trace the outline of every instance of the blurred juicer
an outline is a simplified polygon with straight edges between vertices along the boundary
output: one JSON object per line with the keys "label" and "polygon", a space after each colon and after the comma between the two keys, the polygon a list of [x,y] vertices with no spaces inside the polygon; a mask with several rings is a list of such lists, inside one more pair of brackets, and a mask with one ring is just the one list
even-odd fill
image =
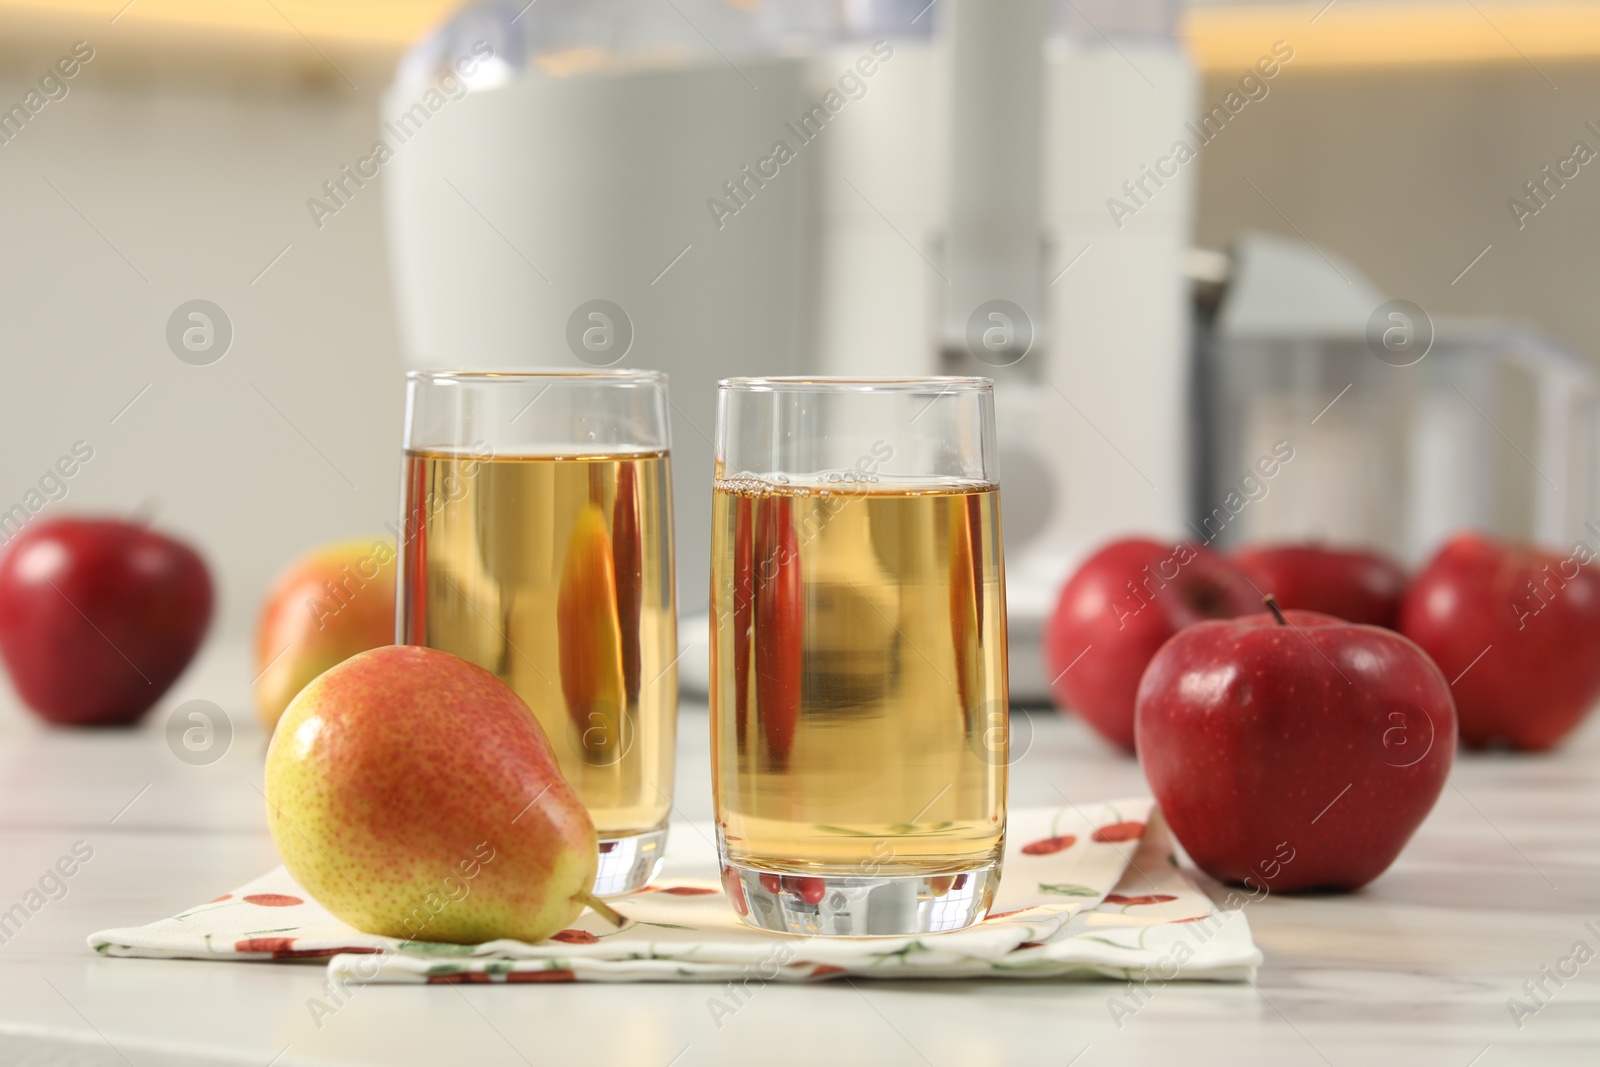
{"label": "blurred juicer", "polygon": [[[403,341],[412,366],[523,366],[612,361],[667,370],[673,380],[684,658],[679,673],[690,689],[706,683],[710,444],[715,379],[736,373],[989,374],[997,379],[1014,698],[1045,698],[1039,635],[1060,583],[1079,557],[1128,528],[1178,532],[1190,501],[1189,296],[1183,269],[1190,229],[1195,162],[1152,180],[1148,167],[1170,152],[1193,108],[1195,75],[1176,38],[1177,0],[677,0],[547,0],[471,5],[407,58],[384,103],[387,127],[410,134],[385,165],[388,221]],[[627,315],[626,353],[569,346],[573,313],[592,300],[609,300]],[[462,94],[426,104],[445,73],[466,79]],[[1136,216],[1113,219],[1107,202],[1138,188]],[[459,56],[493,54],[462,76]]]}
{"label": "blurred juicer", "polygon": [[[1466,527],[1563,550],[1580,538],[1600,546],[1600,531],[1585,528],[1600,512],[1600,377],[1589,363],[1517,323],[1430,317],[1421,309],[1383,298],[1350,265],[1329,259],[1300,241],[1248,234],[1234,248],[1213,331],[1201,348],[1205,472],[1198,484],[1191,532],[1223,544],[1312,538],[1380,547],[1409,565],[1421,564],[1452,532]],[[1295,456],[1276,477],[1251,492],[1240,490],[1244,474],[1279,441],[1289,442]],[[1232,492],[1237,514],[1225,504]]]}

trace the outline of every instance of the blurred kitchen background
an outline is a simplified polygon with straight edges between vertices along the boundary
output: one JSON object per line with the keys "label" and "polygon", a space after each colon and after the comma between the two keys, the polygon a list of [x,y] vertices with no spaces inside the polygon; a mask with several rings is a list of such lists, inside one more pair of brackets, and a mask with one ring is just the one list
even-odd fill
{"label": "blurred kitchen background", "polygon": [[[634,338],[620,365],[665,368],[672,377],[681,609],[704,609],[715,378],[735,373],[993,373],[999,376],[1013,610],[1039,617],[1067,568],[1100,540],[1131,529],[1211,538],[1308,534],[1375,542],[1413,563],[1462,522],[1568,545],[1596,515],[1593,422],[1600,178],[1575,145],[1600,150],[1600,2],[1163,3],[1158,0],[812,0],[544,0],[462,6],[448,0],[0,0],[0,167],[0,510],[23,504],[49,467],[82,440],[94,455],[38,513],[139,512],[201,546],[219,573],[221,636],[245,639],[268,581],[287,559],[323,540],[380,532],[396,515],[404,367],[584,365],[568,342],[568,319],[587,301],[610,300],[626,313]],[[175,309],[197,298],[222,309],[232,336],[221,359],[177,359],[167,337]],[[1297,456],[1260,491],[1240,480],[1279,438],[1293,441]],[[1013,331],[998,349],[973,342],[972,318]],[[382,136],[394,158],[365,164]]]}

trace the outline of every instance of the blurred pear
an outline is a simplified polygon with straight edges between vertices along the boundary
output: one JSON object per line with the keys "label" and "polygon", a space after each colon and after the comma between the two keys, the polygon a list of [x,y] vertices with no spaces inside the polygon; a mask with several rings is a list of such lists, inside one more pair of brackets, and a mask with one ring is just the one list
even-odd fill
{"label": "blurred pear", "polygon": [[391,540],[349,540],[326,545],[295,560],[277,577],[264,600],[258,622],[255,645],[255,699],[260,718],[270,733],[289,704],[305,685],[330,668],[363,651],[394,643],[396,551]]}

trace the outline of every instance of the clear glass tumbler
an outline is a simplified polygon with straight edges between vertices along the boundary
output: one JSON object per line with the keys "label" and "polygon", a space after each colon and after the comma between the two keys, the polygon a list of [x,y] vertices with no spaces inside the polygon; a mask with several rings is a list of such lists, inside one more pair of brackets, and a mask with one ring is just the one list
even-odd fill
{"label": "clear glass tumbler", "polygon": [[564,775],[584,802],[598,830],[600,858],[594,893],[609,897],[645,886],[660,865],[671,803],[677,696],[677,651],[666,375],[642,371],[418,372],[408,373],[397,641],[449,651],[491,671],[512,686],[543,724]]}
{"label": "clear glass tumbler", "polygon": [[737,378],[720,383],[715,472],[711,602],[713,621],[711,720],[715,804],[724,887],[744,922],[764,929],[812,935],[897,935],[959,929],[985,916],[997,884],[1004,842],[1007,756],[1006,618],[991,379],[983,378]]}

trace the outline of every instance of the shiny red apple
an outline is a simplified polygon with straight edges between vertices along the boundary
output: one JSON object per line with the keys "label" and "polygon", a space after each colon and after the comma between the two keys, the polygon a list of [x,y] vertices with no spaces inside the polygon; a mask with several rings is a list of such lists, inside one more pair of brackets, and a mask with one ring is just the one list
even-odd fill
{"label": "shiny red apple", "polygon": [[1304,611],[1199,623],[1174,636],[1153,658],[1138,687],[1137,748],[1148,783],[1175,836],[1198,866],[1218,879],[1269,891],[1359,888],[1390,867],[1443,790],[1453,759],[1458,727],[1447,679],[1420,648],[1396,632]]}
{"label": "shiny red apple", "polygon": [[1232,552],[1232,560],[1262,595],[1272,594],[1281,608],[1314,611],[1351,622],[1395,628],[1407,581],[1406,573],[1392,559],[1373,551],[1309,543],[1250,546]]}
{"label": "shiny red apple", "polygon": [[67,519],[30,524],[10,542],[0,560],[0,651],[22,700],[45,720],[66,725],[128,724],[142,716],[177,679],[198,649],[210,620],[213,598],[211,580],[202,558],[186,544],[138,525],[112,520]]}
{"label": "shiny red apple", "polygon": [[1503,543],[1475,533],[1453,537],[1415,578],[1402,606],[1399,628],[1431,656],[1451,681],[1464,743],[1477,747],[1502,742],[1520,750],[1544,750],[1553,747],[1575,728],[1600,698],[1600,567],[1593,565],[1594,551],[1581,542],[1569,552],[1551,552],[1529,546]]}
{"label": "shiny red apple", "polygon": [[1113,542],[1094,553],[1065,584],[1045,634],[1045,659],[1058,705],[1076,711],[1104,738],[1132,753],[1134,746],[1134,702],[1139,679],[1150,659],[1167,640],[1183,628],[1206,619],[1229,618],[1257,610],[1261,598],[1228,560],[1200,546],[1129,539]]}

